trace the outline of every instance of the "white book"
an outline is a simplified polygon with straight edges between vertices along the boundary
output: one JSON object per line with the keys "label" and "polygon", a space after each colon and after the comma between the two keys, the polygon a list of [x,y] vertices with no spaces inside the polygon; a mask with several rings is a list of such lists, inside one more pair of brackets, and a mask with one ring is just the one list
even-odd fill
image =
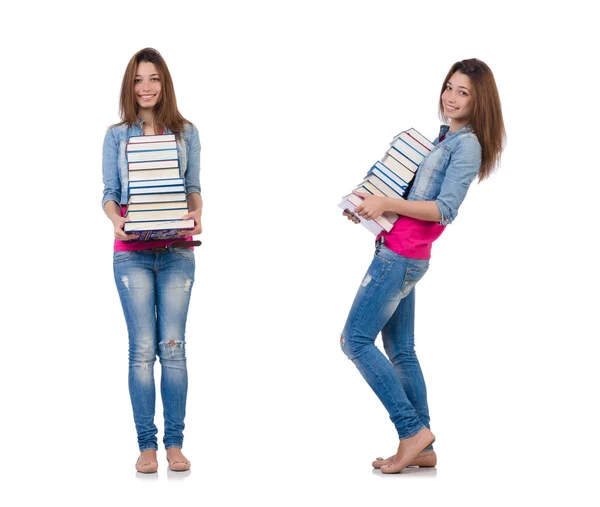
{"label": "white book", "polygon": [[410,170],[415,174],[419,166],[409,159],[396,149],[391,147],[386,154],[394,158],[399,162]]}
{"label": "white book", "polygon": [[136,151],[127,152],[127,158],[128,162],[157,161],[167,160],[170,161],[177,159],[177,149],[169,149],[167,150]]}
{"label": "white book", "polygon": [[173,141],[144,143],[127,143],[127,152],[140,151],[150,151],[172,149],[176,149],[177,147],[176,143],[173,139]]}
{"label": "white book", "polygon": [[146,192],[142,193],[138,190],[138,193],[134,193],[134,189],[130,190],[129,204],[144,203],[150,203],[182,201],[187,202],[186,196],[183,189],[179,192],[172,192],[171,189],[159,188],[157,190],[165,193]]}
{"label": "white book", "polygon": [[164,161],[152,161],[128,163],[128,167],[129,171],[143,170],[152,169],[158,169],[167,168],[178,167],[178,160],[166,160]]}
{"label": "white book", "polygon": [[171,179],[179,177],[179,168],[168,168],[166,169],[157,169],[143,170],[133,171],[129,173],[129,180],[133,182],[141,180],[152,180]]}
{"label": "white book", "polygon": [[390,155],[386,154],[382,159],[381,162],[406,182],[410,183],[414,177],[414,172],[412,172],[405,166]]}
{"label": "white book", "polygon": [[178,186],[170,187],[159,186],[155,187],[133,188],[129,188],[129,193],[131,196],[141,194],[150,194],[173,193],[179,192],[183,193],[185,192],[184,186]]}
{"label": "white book", "polygon": [[163,134],[161,135],[134,136],[129,138],[128,143],[143,143],[158,142],[171,141],[175,141],[175,134]]}
{"label": "white book", "polygon": [[130,188],[138,188],[158,186],[179,186],[184,184],[184,180],[181,178],[169,178],[171,179],[157,180],[154,179],[150,180],[138,180],[130,181],[129,184]]}
{"label": "white book", "polygon": [[154,210],[145,210],[133,211],[128,209],[126,216],[132,222],[143,222],[163,220],[181,219],[184,215],[188,213],[188,209],[178,209]]}
{"label": "white book", "polygon": [[[185,199],[181,201],[149,202],[131,203],[131,199],[127,207],[127,212],[139,211],[156,210],[179,209],[183,209],[187,210],[187,203]],[[160,195],[165,195],[163,194],[157,194]]]}
{"label": "white book", "polygon": [[148,222],[126,222],[124,228],[124,232],[147,231],[164,230],[187,229],[193,229],[195,225],[194,219],[188,220],[167,220]]}

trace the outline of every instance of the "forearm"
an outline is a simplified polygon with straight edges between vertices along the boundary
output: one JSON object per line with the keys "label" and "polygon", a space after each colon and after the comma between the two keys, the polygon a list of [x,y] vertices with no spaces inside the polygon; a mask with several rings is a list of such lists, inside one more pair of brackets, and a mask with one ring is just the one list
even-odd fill
{"label": "forearm", "polygon": [[120,206],[117,202],[110,200],[105,203],[104,208],[105,213],[110,220],[114,223],[121,218],[121,210]]}
{"label": "forearm", "polygon": [[415,201],[385,197],[385,211],[393,212],[399,215],[427,221],[439,222],[442,219],[435,201]]}
{"label": "forearm", "polygon": [[189,211],[192,212],[199,211],[201,216],[203,204],[201,194],[194,192],[187,195],[187,202]]}

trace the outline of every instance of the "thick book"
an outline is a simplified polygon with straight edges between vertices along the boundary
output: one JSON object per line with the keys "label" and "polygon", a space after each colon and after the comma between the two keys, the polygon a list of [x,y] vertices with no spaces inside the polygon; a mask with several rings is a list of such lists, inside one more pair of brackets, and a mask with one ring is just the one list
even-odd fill
{"label": "thick book", "polygon": [[[187,202],[186,195],[182,187],[180,192],[176,192],[171,189],[167,189],[164,187],[158,187],[157,190],[161,190],[163,192],[143,192],[147,189],[130,189],[130,195],[128,203],[133,204],[155,202],[167,202],[180,201]],[[138,190],[138,192],[133,192],[134,190]]]}
{"label": "thick book", "polygon": [[158,169],[138,170],[129,172],[129,182],[137,181],[160,180],[168,180],[180,177],[179,168],[175,167],[173,168]]}
{"label": "thick book", "polygon": [[179,167],[177,158],[172,160],[153,161],[137,162],[132,162],[128,163],[128,167],[129,171],[147,170],[154,169],[177,168]]}
{"label": "thick book", "polygon": [[145,143],[156,142],[175,141],[175,134],[163,134],[161,135],[155,135],[137,136],[133,136],[129,138],[128,143]]}
{"label": "thick book", "polygon": [[180,220],[163,220],[144,222],[126,222],[124,226],[124,230],[126,233],[133,232],[158,231],[163,230],[192,230],[196,224],[193,219],[184,220],[178,219]]}
{"label": "thick book", "polygon": [[125,242],[150,241],[167,241],[181,239],[188,237],[188,230],[182,230],[168,229],[166,230],[140,231],[128,233],[128,238]]}
{"label": "thick book", "polygon": [[128,208],[125,216],[132,222],[147,222],[167,220],[175,220],[182,219],[183,216],[188,213],[187,205],[186,208],[157,210],[147,210],[133,211]]}
{"label": "thick book", "polygon": [[387,154],[382,158],[381,163],[387,167],[401,178],[408,183],[414,178],[415,172],[410,170],[404,165],[389,154]]}
{"label": "thick book", "polygon": [[418,168],[418,164],[416,164],[405,156],[399,151],[391,147],[386,153],[385,157],[386,156],[392,157],[404,166],[409,169],[412,173],[416,173]]}
{"label": "thick book", "polygon": [[149,142],[137,143],[127,143],[127,152],[140,151],[151,151],[173,149],[177,148],[176,142],[174,140],[170,141]]}
{"label": "thick book", "polygon": [[164,150],[134,151],[127,152],[127,161],[131,163],[134,162],[150,161],[173,160],[177,159],[177,149],[166,149]]}
{"label": "thick book", "polygon": [[129,195],[133,196],[139,194],[161,194],[180,192],[185,192],[184,185],[180,186],[174,186],[170,187],[164,186],[160,186],[141,188],[129,188]]}
{"label": "thick book", "polygon": [[180,186],[185,184],[183,178],[170,178],[172,179],[154,180],[143,180],[133,181],[129,182],[130,188],[139,188],[161,186]]}
{"label": "thick book", "polygon": [[180,201],[166,201],[162,202],[158,201],[149,202],[133,203],[129,202],[127,206],[127,212],[129,213],[137,211],[145,211],[168,210],[179,210],[183,209],[187,210],[187,203],[184,199]]}

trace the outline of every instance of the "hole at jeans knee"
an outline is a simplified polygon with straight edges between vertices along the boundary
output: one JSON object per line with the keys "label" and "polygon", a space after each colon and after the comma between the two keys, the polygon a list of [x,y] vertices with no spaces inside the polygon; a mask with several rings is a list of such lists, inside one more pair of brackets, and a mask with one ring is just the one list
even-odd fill
{"label": "hole at jeans knee", "polygon": [[344,340],[343,336],[340,336],[340,344],[343,344]]}

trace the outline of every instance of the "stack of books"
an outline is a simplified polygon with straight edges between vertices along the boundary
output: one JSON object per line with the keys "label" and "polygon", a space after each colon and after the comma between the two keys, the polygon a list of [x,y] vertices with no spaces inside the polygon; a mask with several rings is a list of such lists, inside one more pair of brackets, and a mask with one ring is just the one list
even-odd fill
{"label": "stack of books", "polygon": [[127,145],[128,179],[129,196],[126,215],[130,221],[125,223],[124,231],[130,234],[132,241],[168,240],[186,236],[190,230],[194,228],[194,220],[183,220],[182,218],[188,211],[184,181],[180,176],[179,165],[175,135],[171,134],[142,136],[131,137]]}
{"label": "stack of books", "polygon": [[338,207],[355,216],[370,231],[376,235],[383,231],[389,232],[398,218],[397,214],[387,212],[382,215],[371,220],[364,219],[355,213],[355,208],[361,204],[363,200],[356,192],[360,192],[380,196],[402,199],[406,197],[420,164],[433,148],[433,144],[416,130],[412,128],[395,136],[383,157],[373,165],[358,187],[350,194],[345,196]]}

